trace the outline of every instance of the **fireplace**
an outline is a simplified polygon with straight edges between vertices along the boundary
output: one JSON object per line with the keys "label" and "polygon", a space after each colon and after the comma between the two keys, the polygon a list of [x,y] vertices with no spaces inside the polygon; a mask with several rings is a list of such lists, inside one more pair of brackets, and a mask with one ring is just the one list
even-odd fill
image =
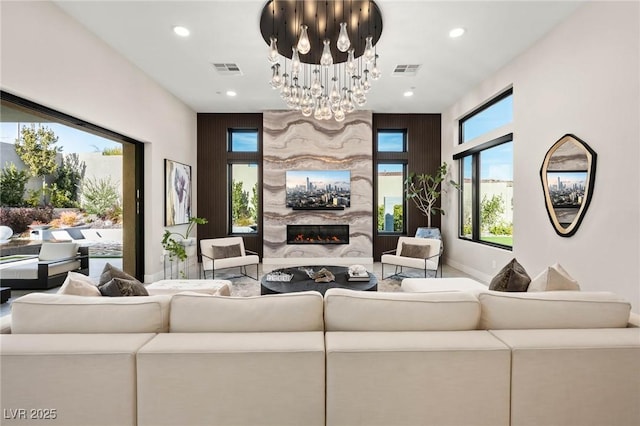
{"label": "fireplace", "polygon": [[287,244],[349,244],[349,225],[287,225]]}

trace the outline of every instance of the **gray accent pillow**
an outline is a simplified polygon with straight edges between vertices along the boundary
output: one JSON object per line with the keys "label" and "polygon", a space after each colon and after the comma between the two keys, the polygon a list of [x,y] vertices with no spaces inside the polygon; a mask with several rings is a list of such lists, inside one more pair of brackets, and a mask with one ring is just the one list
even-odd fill
{"label": "gray accent pillow", "polygon": [[514,257],[505,267],[504,266],[491,281],[489,286],[489,290],[512,292],[526,292],[531,281],[531,279],[522,265],[518,263]]}
{"label": "gray accent pillow", "polygon": [[235,257],[239,257],[242,255],[241,251],[240,244],[234,244],[236,245],[218,246],[212,246],[213,250],[213,258],[218,259]]}
{"label": "gray accent pillow", "polygon": [[130,275],[118,268],[113,266],[109,263],[107,263],[104,268],[99,281],[98,286],[105,284],[112,280],[114,278],[119,278],[125,280],[131,280],[141,284],[136,278]]}
{"label": "gray accent pillow", "polygon": [[147,296],[149,295],[143,284],[136,280],[129,280],[118,278],[113,278],[112,280],[98,287],[102,296],[114,297],[131,296]]}
{"label": "gray accent pillow", "polygon": [[429,245],[419,245],[403,243],[402,246],[400,256],[424,259],[429,257],[430,247]]}

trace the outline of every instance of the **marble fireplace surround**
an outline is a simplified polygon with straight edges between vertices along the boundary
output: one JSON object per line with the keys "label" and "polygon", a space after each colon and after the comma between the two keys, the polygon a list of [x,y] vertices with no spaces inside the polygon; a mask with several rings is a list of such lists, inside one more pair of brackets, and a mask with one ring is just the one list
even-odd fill
{"label": "marble fireplace surround", "polygon": [[325,225],[310,224],[298,225],[287,225],[287,244],[349,244],[349,225]]}
{"label": "marble fireplace surround", "polygon": [[[320,121],[303,117],[298,111],[270,111],[263,114],[263,217],[264,223],[263,264],[266,269],[290,265],[332,264],[339,265],[361,264],[368,265],[373,264],[373,164],[372,111],[357,111],[348,115],[344,122],[338,123],[334,120]],[[339,211],[315,210],[295,210],[286,207],[285,174],[286,170],[351,170],[351,206]],[[349,244],[287,244],[287,225],[349,225]]]}

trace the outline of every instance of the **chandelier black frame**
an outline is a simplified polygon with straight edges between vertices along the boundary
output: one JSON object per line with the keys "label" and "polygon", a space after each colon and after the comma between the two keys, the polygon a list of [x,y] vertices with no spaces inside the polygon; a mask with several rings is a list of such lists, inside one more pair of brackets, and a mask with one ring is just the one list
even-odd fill
{"label": "chandelier black frame", "polygon": [[[269,46],[268,56],[272,71],[271,86],[278,90],[289,108],[301,110],[304,116],[314,115],[316,119],[328,119],[332,117],[339,121],[344,120],[344,115],[364,105],[373,80],[377,80],[380,76],[376,46],[382,32],[382,17],[378,7],[373,0],[341,0],[326,1],[304,0],[269,0],[263,8],[260,23],[261,36]],[[306,50],[303,45],[302,38],[306,39]]]}

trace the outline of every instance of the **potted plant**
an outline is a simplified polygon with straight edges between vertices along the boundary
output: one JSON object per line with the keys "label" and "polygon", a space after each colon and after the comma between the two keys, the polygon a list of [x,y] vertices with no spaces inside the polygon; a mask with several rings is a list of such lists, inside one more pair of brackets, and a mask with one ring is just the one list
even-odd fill
{"label": "potted plant", "polygon": [[168,230],[165,230],[162,241],[162,246],[171,259],[178,259],[179,261],[183,261],[187,259],[187,254],[184,246],[191,245],[192,241],[189,236],[195,225],[200,225],[208,223],[207,219],[195,217],[191,217],[185,234],[181,234],[177,232],[172,232]]}
{"label": "potted plant", "polygon": [[[431,229],[431,216],[437,213],[444,215],[445,213],[443,209],[435,206],[438,199],[444,190],[443,185],[448,172],[448,164],[444,162],[439,166],[434,175],[411,173],[405,181],[407,192],[406,196],[407,200],[413,200],[417,207],[427,218],[427,227]],[[458,190],[460,189],[459,184],[449,179],[448,183]]]}

